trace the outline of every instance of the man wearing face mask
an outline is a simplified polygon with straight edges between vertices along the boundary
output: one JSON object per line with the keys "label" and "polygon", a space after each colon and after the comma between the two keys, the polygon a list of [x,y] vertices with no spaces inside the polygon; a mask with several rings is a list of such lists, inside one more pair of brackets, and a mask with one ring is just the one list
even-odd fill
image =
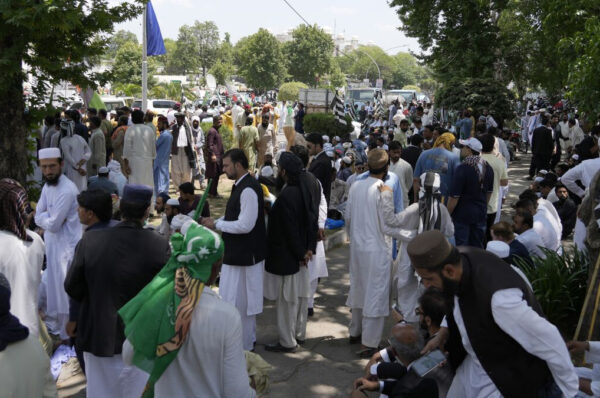
{"label": "man wearing face mask", "polygon": [[408,246],[407,250],[413,265],[426,288],[435,287],[442,290],[448,297],[450,305],[447,313],[446,324],[426,346],[425,351],[442,344],[449,353],[448,361],[456,373],[446,397],[544,397],[576,396],[579,382],[568,352],[558,329],[544,318],[539,304],[523,278],[508,264],[493,254],[479,248],[463,247],[454,248],[439,231],[429,231],[417,236]]}

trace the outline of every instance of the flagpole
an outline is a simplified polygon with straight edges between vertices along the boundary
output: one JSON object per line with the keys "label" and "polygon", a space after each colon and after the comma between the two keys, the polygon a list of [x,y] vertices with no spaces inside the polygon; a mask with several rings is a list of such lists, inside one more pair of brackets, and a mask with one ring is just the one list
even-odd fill
{"label": "flagpole", "polygon": [[145,113],[147,109],[147,6],[147,2],[144,7],[143,16],[143,40],[142,71],[142,111]]}

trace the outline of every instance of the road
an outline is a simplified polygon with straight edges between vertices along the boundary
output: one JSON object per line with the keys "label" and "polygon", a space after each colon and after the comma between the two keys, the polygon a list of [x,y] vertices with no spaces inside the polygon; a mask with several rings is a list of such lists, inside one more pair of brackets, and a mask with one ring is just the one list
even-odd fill
{"label": "road", "polygon": [[[274,367],[271,373],[271,388],[269,393],[263,396],[272,398],[285,397],[349,397],[353,380],[361,375],[368,360],[361,359],[355,354],[360,345],[350,345],[348,341],[348,326],[351,315],[349,309],[345,304],[349,284],[348,267],[348,244],[344,244],[327,252],[327,263],[330,276],[321,280],[315,299],[315,314],[308,320],[306,344],[295,353],[291,354],[272,353],[264,350],[264,345],[277,341],[275,303],[265,300],[264,311],[257,319],[257,341],[256,352]],[[518,194],[528,187],[529,183],[526,179],[530,156],[525,154],[519,160],[512,163],[509,169],[510,191],[503,208],[502,218],[508,221],[512,214],[511,205],[517,200]],[[60,397],[84,397],[81,384],[78,388],[60,392]],[[392,325],[389,319],[384,330],[389,331]]]}

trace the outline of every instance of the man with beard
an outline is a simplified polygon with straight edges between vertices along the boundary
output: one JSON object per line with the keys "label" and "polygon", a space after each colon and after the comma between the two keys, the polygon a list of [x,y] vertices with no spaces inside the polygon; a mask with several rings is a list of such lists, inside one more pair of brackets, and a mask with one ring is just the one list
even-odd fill
{"label": "man with beard", "polygon": [[261,123],[258,127],[259,138],[258,149],[257,161],[257,165],[259,169],[263,166],[266,154],[270,154],[274,156],[277,151],[277,136],[273,124],[270,124],[268,118],[262,118]]}
{"label": "man with beard", "polygon": [[62,156],[64,159],[64,173],[76,186],[79,192],[84,191],[87,187],[87,172],[86,165],[91,156],[91,151],[86,140],[79,135],[75,133],[75,123],[71,120],[63,119],[60,124],[61,132],[58,142],[58,147],[62,152]]}
{"label": "man with beard", "polygon": [[153,169],[154,181],[155,197],[158,199],[160,193],[168,193],[169,187],[169,160],[172,147],[173,138],[168,128],[168,121],[166,117],[162,115],[158,117],[158,124],[159,136],[156,142],[156,157],[154,160]]}
{"label": "man with beard", "polygon": [[389,296],[392,255],[391,239],[384,232],[382,207],[379,206],[381,195],[378,188],[383,184],[388,171],[389,157],[383,149],[372,149],[368,155],[369,176],[353,183],[349,192],[345,217],[351,243],[350,248],[350,287],[346,305],[352,309],[352,318],[349,326],[350,344],[362,342],[362,350],[358,353],[367,359],[376,351],[382,336],[385,318],[389,313]]}
{"label": "man with beard", "polygon": [[308,170],[311,173],[318,179],[321,184],[324,195],[328,204],[330,203],[331,183],[331,175],[332,163],[331,159],[323,149],[324,144],[322,135],[317,133],[311,133],[306,138],[309,154],[312,158]]}
{"label": "man with beard", "polygon": [[206,137],[205,151],[204,152],[206,164],[206,177],[213,179],[209,193],[209,196],[213,198],[219,198],[218,189],[217,191],[219,179],[222,172],[224,149],[221,136],[218,131],[222,124],[222,117],[218,115],[213,117],[213,124]]}
{"label": "man with beard", "polygon": [[194,169],[192,171],[192,183],[197,179],[201,188],[204,180],[205,166],[205,162],[203,154],[203,149],[205,141],[205,136],[203,131],[200,125],[200,119],[197,115],[192,118],[192,124],[191,129],[194,140],[194,148],[196,156],[196,161]]}
{"label": "man with beard", "polygon": [[307,311],[305,305],[310,294],[310,284],[307,263],[311,260],[316,243],[317,233],[311,229],[311,215],[308,210],[311,200],[310,188],[305,185],[301,177],[303,166],[302,161],[290,152],[283,152],[279,161],[278,185],[283,187],[269,214],[267,241],[268,247],[265,268],[264,296],[271,300],[276,300],[277,313],[278,343],[265,346],[266,350],[276,352],[296,352],[298,342],[302,343],[304,331],[300,329],[306,323]]}
{"label": "man with beard", "polygon": [[439,231],[429,231],[417,236],[408,246],[407,250],[413,265],[426,288],[434,287],[442,290],[447,296],[448,308],[447,323],[427,345],[425,351],[443,344],[449,355],[448,359],[456,374],[448,392],[448,397],[541,397],[576,396],[579,384],[571,359],[558,329],[544,318],[539,304],[526,282],[510,265],[493,254],[482,249],[470,247],[453,247]]}
{"label": "man with beard", "polygon": [[44,186],[36,209],[35,222],[42,229],[46,247],[47,268],[42,277],[41,296],[46,298],[46,308],[42,309],[46,316],[45,320],[49,333],[60,336],[61,341],[68,338],[65,327],[69,316],[69,302],[68,297],[63,287],[64,280],[76,246],[82,235],[82,226],[79,220],[77,209],[77,201],[78,189],[72,181],[62,174],[63,163],[59,148],[47,148],[39,151],[40,167],[46,182]]}
{"label": "man with beard", "polygon": [[[165,192],[160,192],[157,196],[155,200],[155,209],[157,213],[161,215],[161,223],[156,230],[159,234],[169,237],[170,233],[170,221],[166,212],[166,207],[171,197]],[[177,208],[179,205],[179,200],[174,200],[170,203],[177,203]]]}
{"label": "man with beard", "polygon": [[559,215],[563,227],[562,232],[562,240],[566,239],[571,233],[575,226],[577,215],[577,206],[573,200],[569,196],[568,189],[560,182],[555,185],[555,191],[559,201],[552,202]]}
{"label": "man with beard", "polygon": [[[248,161],[242,149],[234,148],[225,153],[223,159],[223,169],[228,178],[235,181],[226,208],[224,217],[215,220],[208,218],[202,219],[202,224],[207,227],[222,232],[225,249],[219,287],[219,292],[224,301],[231,303],[237,308],[241,316],[243,348],[248,351],[253,350],[256,339],[256,316],[263,311],[263,281],[264,261],[266,254],[266,235],[265,218],[263,213],[264,205],[264,195],[259,182],[249,174],[249,166]],[[244,128],[240,134],[244,136]]]}
{"label": "man with beard", "polygon": [[171,176],[174,186],[177,187],[186,182],[191,182],[191,171],[195,164],[193,149],[193,139],[190,127],[185,119],[185,114],[181,112],[175,113],[176,123],[172,129],[172,133],[173,138],[171,150],[172,157],[171,162]]}
{"label": "man with beard", "polygon": [[409,129],[409,124],[408,119],[403,119],[399,122],[399,126],[395,131],[394,137],[393,141],[395,141],[399,142],[402,146],[402,147],[406,147],[408,142],[409,134],[410,136]]}

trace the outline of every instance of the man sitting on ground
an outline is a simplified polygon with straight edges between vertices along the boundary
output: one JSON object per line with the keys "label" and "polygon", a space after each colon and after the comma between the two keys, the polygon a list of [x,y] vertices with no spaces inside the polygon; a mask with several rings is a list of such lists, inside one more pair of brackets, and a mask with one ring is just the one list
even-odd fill
{"label": "man sitting on ground", "polygon": [[[191,216],[193,215],[197,207],[201,197],[195,194],[195,190],[194,186],[191,182],[187,182],[179,185],[180,199],[179,197],[180,213],[185,214]],[[202,211],[201,217],[210,217],[209,204],[207,200]]]}

